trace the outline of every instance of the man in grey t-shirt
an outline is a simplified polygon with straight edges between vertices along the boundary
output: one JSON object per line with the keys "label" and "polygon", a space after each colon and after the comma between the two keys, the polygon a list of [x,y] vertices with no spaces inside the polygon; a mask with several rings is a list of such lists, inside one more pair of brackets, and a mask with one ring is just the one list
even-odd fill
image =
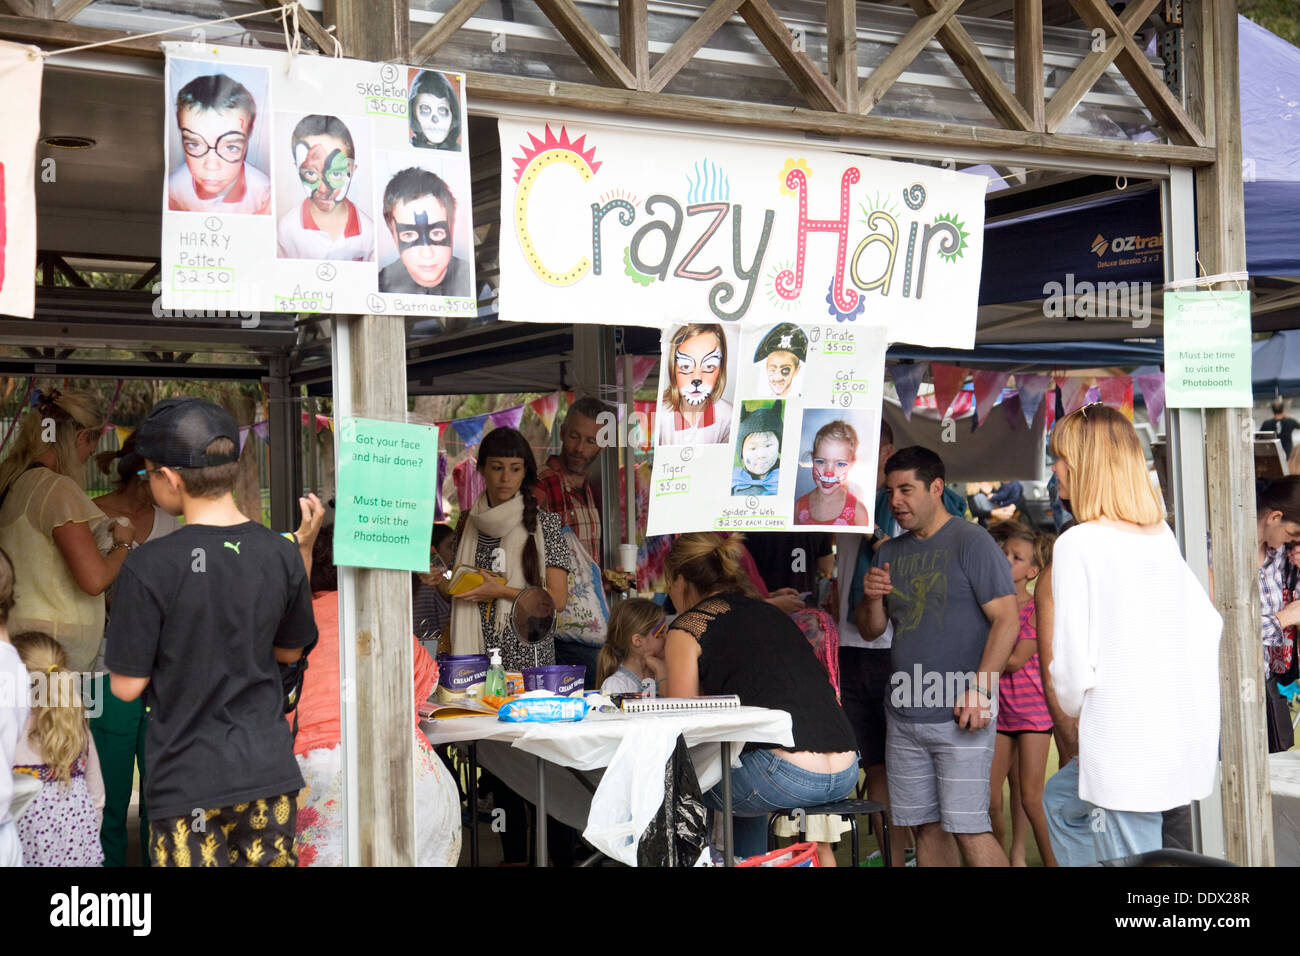
{"label": "man in grey t-shirt", "polygon": [[969,865],[1008,865],[1007,857],[992,835],[988,813],[989,781],[996,729],[992,716],[998,679],[1018,636],[1018,614],[1008,560],[983,528],[950,516],[943,507],[944,467],[938,454],[914,445],[892,455],[884,467],[891,511],[905,533],[881,545],[864,580],[866,638],[875,638],[893,622],[892,665],[886,755],[894,825],[916,827],[918,865],[959,865],[962,856]]}

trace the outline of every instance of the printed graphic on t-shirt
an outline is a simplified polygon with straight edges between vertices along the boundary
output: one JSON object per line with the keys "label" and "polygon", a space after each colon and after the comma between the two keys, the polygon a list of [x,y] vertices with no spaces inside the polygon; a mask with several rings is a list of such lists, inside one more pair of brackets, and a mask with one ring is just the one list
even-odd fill
{"label": "printed graphic on t-shirt", "polygon": [[928,612],[932,613],[931,630],[942,630],[949,588],[948,571],[950,552],[947,548],[902,555],[891,560],[890,575],[895,584],[889,596],[889,607],[894,619],[894,636],[896,640],[921,626]]}

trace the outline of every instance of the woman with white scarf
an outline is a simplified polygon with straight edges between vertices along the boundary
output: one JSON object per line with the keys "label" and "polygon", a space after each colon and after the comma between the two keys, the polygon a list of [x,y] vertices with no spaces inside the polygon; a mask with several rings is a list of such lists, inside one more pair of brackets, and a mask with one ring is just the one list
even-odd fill
{"label": "woman with white scarf", "polygon": [[505,585],[488,576],[481,585],[454,597],[451,620],[451,640],[454,655],[484,653],[487,648],[500,647],[505,668],[515,670],[535,664],[554,664],[554,641],[549,638],[535,648],[521,643],[510,617],[513,600],[528,586],[543,586],[551,595],[558,611],[563,609],[568,593],[569,552],[563,538],[561,520],[557,515],[539,509],[533,494],[537,481],[536,461],[527,440],[514,428],[498,427],[486,435],[478,448],[477,467],[487,486],[468,513],[462,514],[457,530],[459,541],[455,564],[480,568],[506,577]]}

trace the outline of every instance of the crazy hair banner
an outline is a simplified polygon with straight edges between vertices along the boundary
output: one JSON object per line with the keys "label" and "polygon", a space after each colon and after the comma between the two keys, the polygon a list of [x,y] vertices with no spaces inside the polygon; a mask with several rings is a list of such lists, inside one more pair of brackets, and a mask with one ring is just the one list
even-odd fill
{"label": "crazy hair banner", "polygon": [[789,321],[751,325],[702,321],[676,324],[665,329],[647,534],[653,535],[694,531],[770,531],[833,527],[836,532],[868,533],[872,530],[886,344],[882,325],[834,323],[799,325]]}
{"label": "crazy hair banner", "polygon": [[0,88],[6,92],[0,99],[0,188],[0,314],[28,318],[33,318],[36,262],[36,221],[35,182],[36,148],[40,125],[40,98],[44,58],[33,55],[34,47],[0,41]]}
{"label": "crazy hair banner", "polygon": [[397,314],[436,319],[476,315],[472,217],[464,76],[385,63],[181,43],[166,44],[166,160],[160,288],[163,309],[253,317],[259,312]]}
{"label": "crazy hair banner", "polygon": [[514,321],[616,323],[664,328],[681,323],[716,323],[748,329],[790,321],[804,328],[829,323],[837,328],[883,325],[887,341],[966,349],[973,347],[983,242],[985,177],[914,164],[889,162],[801,146],[772,146],[664,132],[632,132],[598,124],[500,120],[502,217],[500,319]]}

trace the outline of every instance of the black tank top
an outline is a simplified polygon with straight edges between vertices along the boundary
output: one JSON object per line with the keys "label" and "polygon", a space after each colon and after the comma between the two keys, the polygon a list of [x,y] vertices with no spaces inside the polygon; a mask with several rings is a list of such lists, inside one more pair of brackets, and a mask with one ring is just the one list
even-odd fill
{"label": "black tank top", "polygon": [[[744,705],[786,710],[792,716],[793,751],[836,753],[856,750],[853,728],[837,701],[827,673],[797,625],[776,607],[735,592],[707,597],[673,621],[672,627],[694,635],[703,649],[699,662],[701,695],[736,694]],[[747,745],[745,750],[779,747],[773,743]]]}

